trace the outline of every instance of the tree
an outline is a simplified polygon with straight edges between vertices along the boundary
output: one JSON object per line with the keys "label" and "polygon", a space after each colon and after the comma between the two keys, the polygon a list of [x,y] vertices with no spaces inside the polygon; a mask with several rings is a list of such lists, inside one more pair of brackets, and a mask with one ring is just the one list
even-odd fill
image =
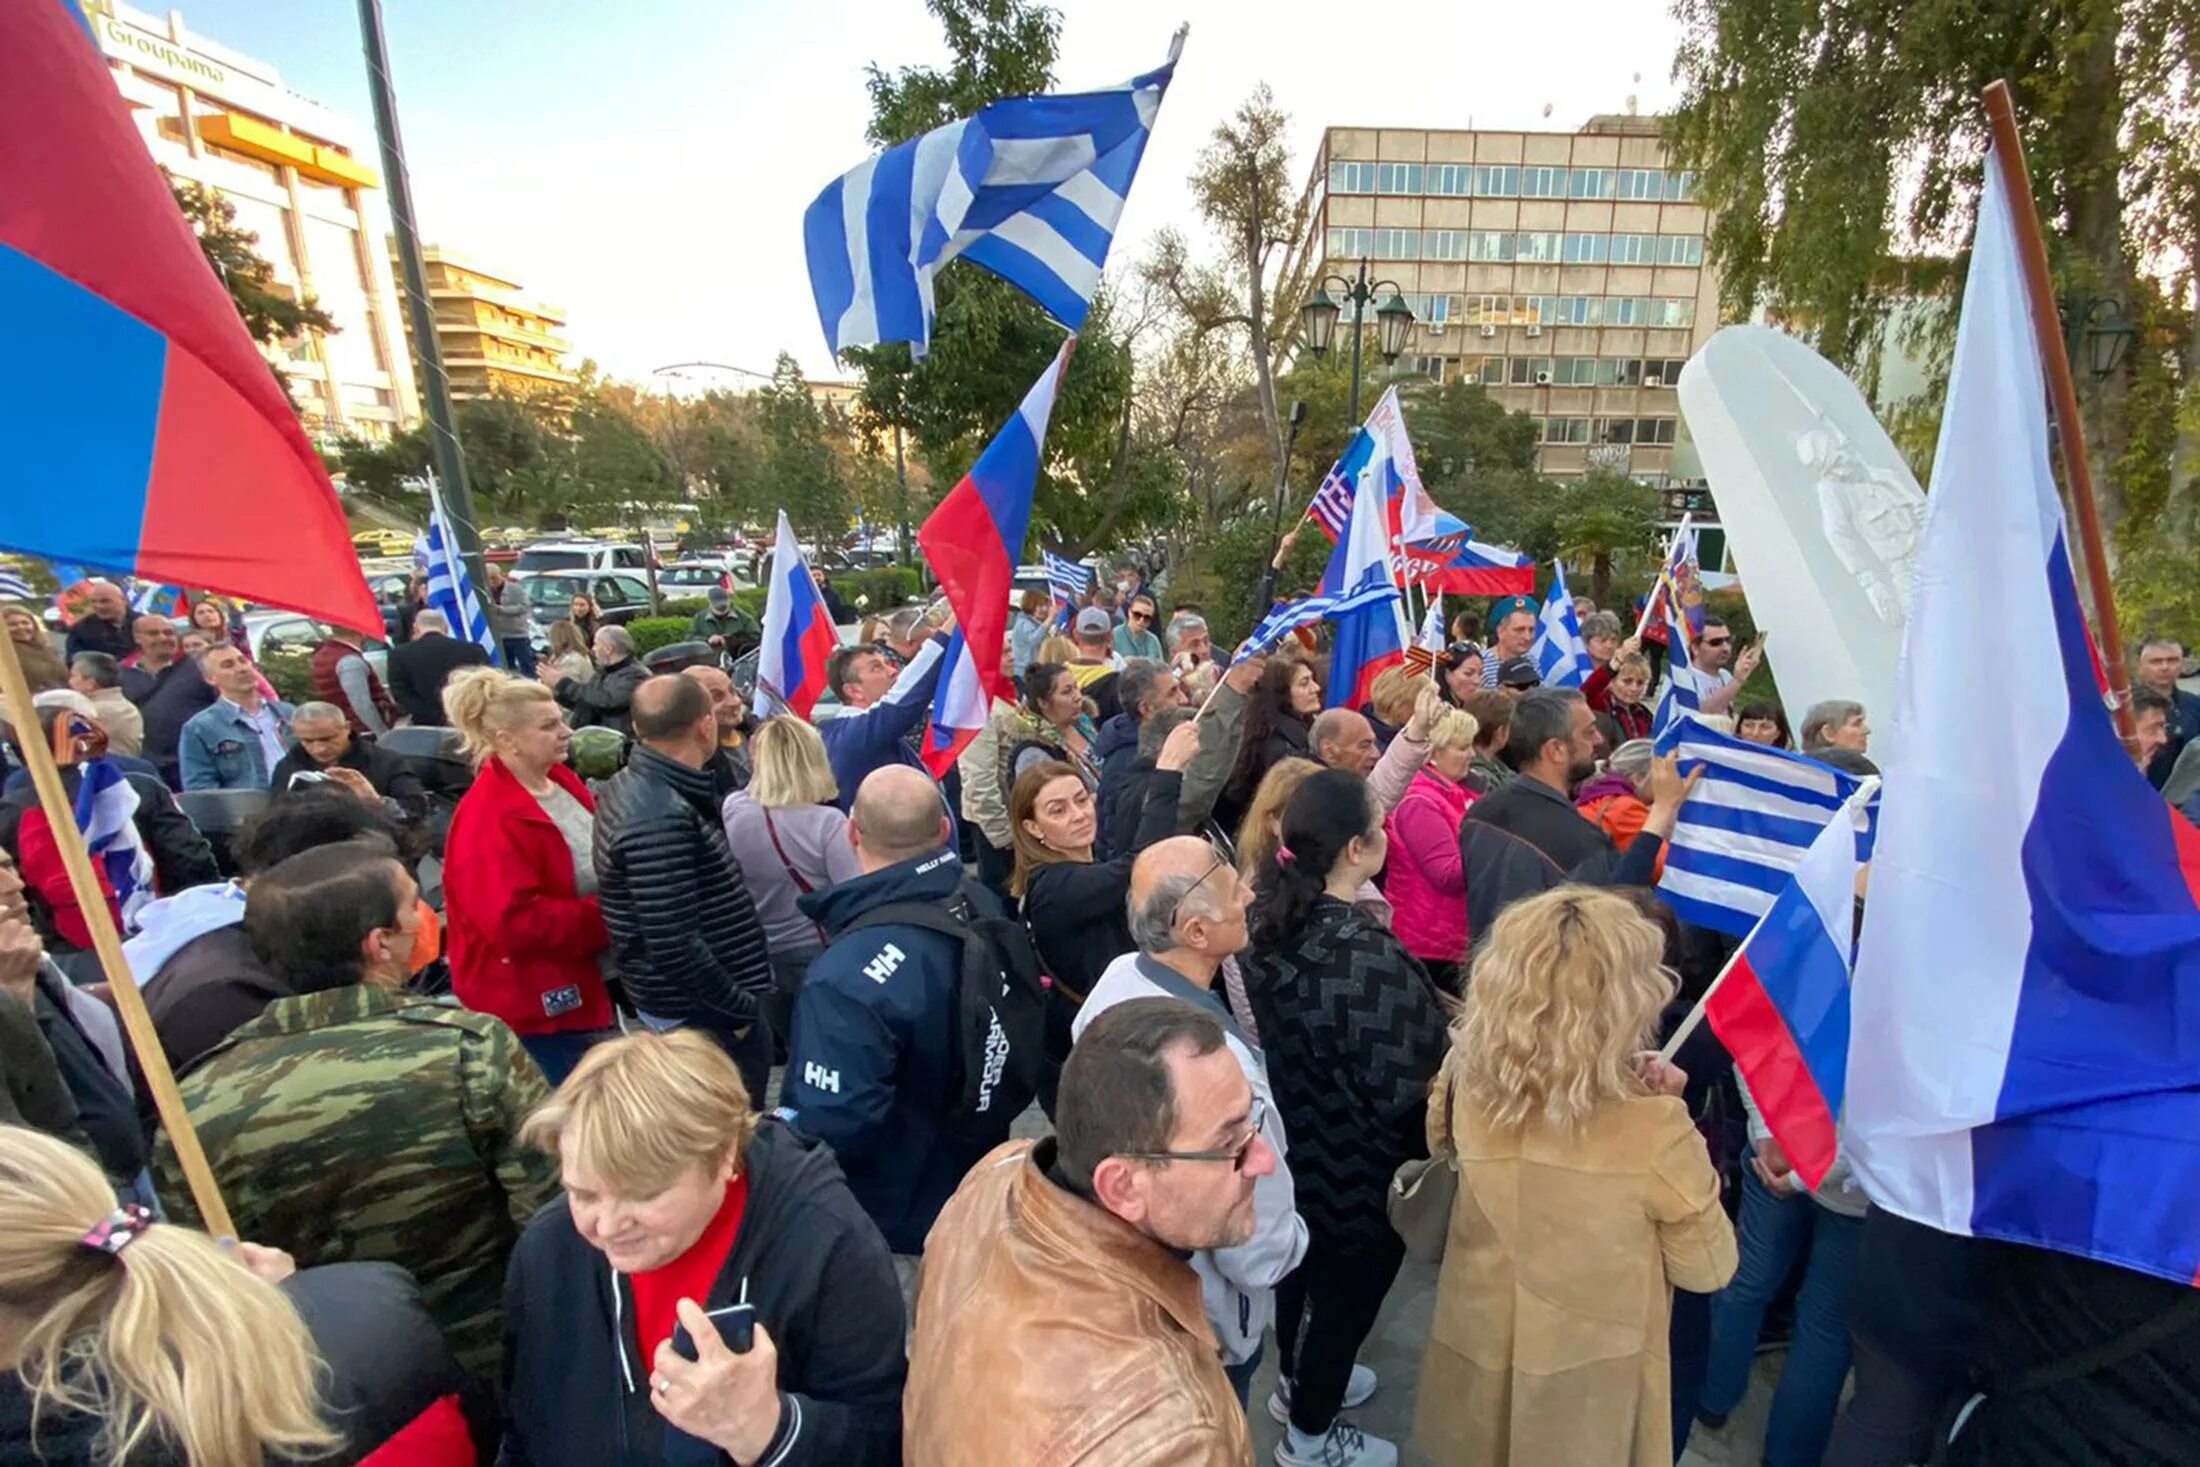
{"label": "tree", "polygon": [[235,206],[210,187],[169,178],[179,209],[194,229],[210,267],[224,283],[250,335],[260,346],[272,346],[308,332],[335,333],[340,329],[311,295],[296,296],[276,280],[272,265],[258,252],[259,235],[238,225]]}
{"label": "tree", "polygon": [[666,503],[677,498],[674,476],[662,453],[643,430],[617,403],[600,392],[591,391],[580,394],[571,412],[570,470],[579,483],[582,504],[621,512],[628,505]]}
{"label": "tree", "polygon": [[408,480],[423,479],[431,463],[431,446],[425,424],[381,442],[348,435],[333,444],[334,471],[341,474],[350,492],[372,498],[389,507],[417,513],[417,500],[405,486]]}
{"label": "tree", "polygon": [[1549,538],[1556,553],[1572,560],[1588,560],[1592,566],[1588,594],[1602,605],[1610,596],[1615,564],[1658,553],[1658,499],[1655,491],[1617,471],[1593,468],[1583,479],[1558,486],[1550,498]]}
{"label": "tree", "polygon": [[470,487],[500,512],[518,513],[529,506],[529,494],[539,492],[545,473],[555,478],[560,470],[553,466],[564,457],[565,446],[521,400],[502,393],[460,402],[454,411],[454,425],[463,451]]}
{"label": "tree", "polygon": [[1292,256],[1306,226],[1312,197],[1292,186],[1285,134],[1289,122],[1263,81],[1230,119],[1217,126],[1190,179],[1198,209],[1223,242],[1227,261],[1222,267],[1194,267],[1183,239],[1172,231],[1161,234],[1146,269],[1149,277],[1164,285],[1188,317],[1203,330],[1240,333],[1250,359],[1274,476],[1283,475],[1286,444],[1275,379],[1291,349],[1294,318],[1305,292],[1309,260]]}
{"label": "tree", "polygon": [[851,496],[839,462],[826,435],[824,418],[794,358],[783,351],[776,361],[772,384],[754,394],[763,447],[761,481],[772,504],[785,509],[798,535],[812,544],[834,544],[848,527]]}
{"label": "tree", "polygon": [[1930,297],[1943,307],[1919,334],[1944,360],[1962,248],[1966,248],[1987,133],[1979,93],[1997,77],[2013,87],[2059,295],[2121,299],[2143,333],[2121,372],[2101,382],[2080,371],[2081,427],[2095,463],[2104,518],[2127,544],[2151,533],[2192,482],[2158,446],[2174,437],[2175,393],[2163,355],[2179,359],[2188,396],[2200,375],[2200,311],[2193,297],[2195,241],[2200,241],[2200,132],[2193,106],[2200,0],[1865,0],[1678,0],[1686,35],[1675,65],[1684,93],[1669,134],[1677,160],[1699,172],[1699,197],[1714,213],[1709,245],[1730,313],[1771,307],[1841,366],[1866,369],[1894,301]]}

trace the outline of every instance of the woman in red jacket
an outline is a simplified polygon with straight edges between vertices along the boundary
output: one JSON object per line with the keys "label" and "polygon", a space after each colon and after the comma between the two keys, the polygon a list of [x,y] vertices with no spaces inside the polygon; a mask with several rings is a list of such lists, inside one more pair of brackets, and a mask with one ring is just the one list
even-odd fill
{"label": "woman in red jacket", "polygon": [[444,708],[480,772],[453,815],[445,847],[445,893],[449,958],[455,994],[470,1008],[504,1019],[555,1087],[591,1045],[613,1033],[614,1016],[603,973],[608,937],[597,901],[592,849],[595,800],[564,762],[572,733],[547,687],[488,668],[455,673],[444,690]]}

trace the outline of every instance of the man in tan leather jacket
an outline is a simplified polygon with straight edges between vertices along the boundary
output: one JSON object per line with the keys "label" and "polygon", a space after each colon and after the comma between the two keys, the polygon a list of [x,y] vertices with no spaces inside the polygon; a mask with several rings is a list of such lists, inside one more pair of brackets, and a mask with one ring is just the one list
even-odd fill
{"label": "man in tan leather jacket", "polygon": [[1243,1244],[1255,1228],[1254,1183],[1276,1163],[1260,1132],[1254,1095],[1215,1017],[1179,999],[1130,999],[1098,1017],[1079,1039],[1063,1071],[1055,1139],[1004,1144],[978,1163],[943,1210],[927,1241],[904,1406],[906,1467],[1153,1467],[1248,1467],[1252,1452],[1246,1422],[1222,1366],[1188,1253]]}

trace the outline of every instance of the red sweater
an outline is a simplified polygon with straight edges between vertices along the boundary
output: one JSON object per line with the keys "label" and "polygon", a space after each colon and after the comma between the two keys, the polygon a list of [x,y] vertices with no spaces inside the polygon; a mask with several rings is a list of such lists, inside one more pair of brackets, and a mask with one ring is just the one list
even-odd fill
{"label": "red sweater", "polygon": [[678,1323],[677,1304],[684,1297],[704,1306],[733,1248],[745,1209],[747,1178],[744,1172],[728,1183],[721,1206],[694,1245],[672,1262],[629,1278],[634,1298],[636,1341],[643,1362],[653,1362],[659,1345],[670,1340]]}
{"label": "red sweater", "polygon": [[[521,1036],[609,1028],[614,1019],[599,961],[609,942],[596,897],[578,895],[572,855],[562,833],[541,805],[496,758],[490,758],[457,807],[447,834],[445,861],[446,944],[456,996],[469,1008],[499,1017]],[[550,777],[591,812],[595,804],[584,783],[566,767],[555,766]]]}

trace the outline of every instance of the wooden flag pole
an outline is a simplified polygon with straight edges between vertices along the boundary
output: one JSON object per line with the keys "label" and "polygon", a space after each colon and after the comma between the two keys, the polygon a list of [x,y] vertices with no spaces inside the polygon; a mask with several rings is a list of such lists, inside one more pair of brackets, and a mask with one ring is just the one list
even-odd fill
{"label": "wooden flag pole", "polygon": [[193,1127],[142,996],[128,966],[110,908],[96,877],[49,741],[40,735],[33,699],[12,638],[0,637],[0,691],[17,722],[20,744],[35,787],[127,1035],[207,1231],[217,1238],[234,1237],[234,1226]]}
{"label": "wooden flag pole", "polygon": [[1992,156],[2010,202],[2037,342],[2071,499],[2075,507],[2114,721],[2128,752],[2137,753],[2137,734],[2114,597],[2068,353],[2054,299],[2050,269],[2008,83],[1997,79],[1982,94],[1993,143]]}

